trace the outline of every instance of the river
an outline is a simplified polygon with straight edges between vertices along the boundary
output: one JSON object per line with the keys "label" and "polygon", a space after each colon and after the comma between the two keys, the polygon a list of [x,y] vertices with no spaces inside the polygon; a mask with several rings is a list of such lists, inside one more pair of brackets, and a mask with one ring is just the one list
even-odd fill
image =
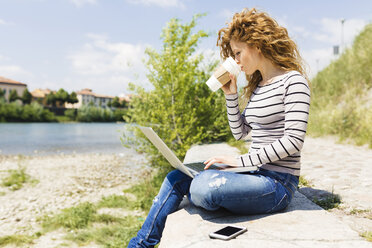
{"label": "river", "polygon": [[125,131],[126,123],[0,123],[0,154],[44,155],[64,153],[66,154],[71,153],[119,153],[125,150],[121,143],[120,139]]}

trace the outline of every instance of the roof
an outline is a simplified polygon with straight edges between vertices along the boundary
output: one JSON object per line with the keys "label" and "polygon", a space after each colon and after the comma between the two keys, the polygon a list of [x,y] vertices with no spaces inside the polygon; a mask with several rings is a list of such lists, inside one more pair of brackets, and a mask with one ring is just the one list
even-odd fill
{"label": "roof", "polygon": [[2,83],[14,85],[26,86],[28,85],[14,80],[10,79],[0,76],[0,83]]}
{"label": "roof", "polygon": [[96,94],[91,91],[93,90],[86,88],[84,89],[83,89],[80,91],[76,92],[77,95],[90,95],[95,96]]}
{"label": "roof", "polygon": [[99,98],[112,98],[112,99],[115,97],[111,96],[104,95],[93,93],[91,89],[85,88],[86,89],[82,89],[82,90],[75,93],[78,95],[89,95]]}
{"label": "roof", "polygon": [[51,94],[49,93],[54,92],[56,91],[52,91],[49,89],[35,89],[35,90],[31,92],[31,95],[36,98],[43,98],[47,96],[45,95]]}

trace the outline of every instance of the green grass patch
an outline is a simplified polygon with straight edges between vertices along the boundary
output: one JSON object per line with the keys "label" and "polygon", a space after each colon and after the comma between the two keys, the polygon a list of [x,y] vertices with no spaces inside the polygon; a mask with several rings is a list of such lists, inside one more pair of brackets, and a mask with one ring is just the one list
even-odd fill
{"label": "green grass patch", "polygon": [[134,207],[134,206],[133,202],[129,200],[126,196],[112,195],[106,197],[103,197],[96,207],[100,208],[104,207],[111,208],[116,208],[133,209]]}
{"label": "green grass patch", "polygon": [[80,245],[87,245],[93,242],[104,246],[108,248],[117,248],[126,247],[132,237],[134,237],[141,226],[142,222],[138,217],[134,216],[127,216],[116,223],[111,223],[111,224],[98,227],[92,227],[74,232],[75,233],[69,233],[66,238]]}
{"label": "green grass patch", "polygon": [[370,231],[368,231],[363,233],[362,232],[361,236],[366,239],[368,240],[366,241],[372,242],[372,232]]}
{"label": "green grass patch", "polygon": [[2,196],[6,195],[6,193],[2,191],[0,192],[0,196]]}
{"label": "green grass patch", "polygon": [[11,190],[13,191],[18,190],[22,188],[24,184],[29,182],[32,184],[37,184],[38,182],[39,181],[35,179],[31,179],[31,177],[25,172],[25,168],[23,167],[18,168],[20,169],[14,170],[8,170],[8,175],[4,178],[2,180],[2,186],[7,187]]}
{"label": "green grass patch", "polygon": [[24,245],[28,245],[33,244],[33,240],[38,237],[35,235],[31,236],[27,235],[10,235],[6,236],[0,237],[0,247],[4,247],[12,244],[18,246]]}
{"label": "green grass patch", "polygon": [[370,209],[354,209],[356,208],[352,209],[349,213],[349,214],[354,215],[358,215],[360,217],[367,218],[371,220],[372,220],[372,210]]}
{"label": "green grass patch", "polygon": [[73,120],[71,120],[71,118],[67,116],[55,116],[55,117],[58,123],[59,122],[73,122]]}
{"label": "green grass patch", "polygon": [[125,193],[129,193],[134,194],[137,200],[136,201],[132,203],[132,208],[135,209],[139,209],[144,211],[147,213],[149,210],[152,204],[153,199],[158,193],[162,183],[169,170],[165,169],[163,170],[159,170],[157,174],[153,177],[144,179],[144,181],[136,185],[135,185],[128,189],[124,190]]}
{"label": "green grass patch", "polygon": [[299,187],[312,187],[312,184],[306,179],[302,176],[300,176],[299,179]]}
{"label": "green grass patch", "polygon": [[80,245],[88,245],[92,243],[100,244],[106,247],[114,248],[119,247],[126,247],[131,239],[138,231],[143,223],[145,216],[137,216],[129,215],[122,218],[113,216],[108,214],[97,214],[99,208],[121,208],[127,210],[141,210],[147,214],[152,204],[153,199],[159,191],[161,185],[168,171],[167,169],[159,171],[154,176],[150,176],[138,184],[124,191],[135,196],[134,200],[124,196],[113,195],[102,198],[96,205],[88,202],[82,203],[74,207],[63,209],[61,212],[51,216],[46,216],[41,219],[42,223],[43,231],[46,232],[62,228],[66,229],[68,233],[65,239],[75,242]]}
{"label": "green grass patch", "polygon": [[322,199],[318,199],[315,197],[312,201],[321,207],[326,210],[329,210],[334,208],[338,208],[341,203],[341,198],[339,195],[335,194],[332,193],[332,194]]}
{"label": "green grass patch", "polygon": [[89,224],[95,220],[95,216],[97,209],[92,203],[87,202],[79,204],[75,207],[68,208],[62,210],[62,212],[56,215],[52,216],[45,216],[42,220],[42,226],[45,231],[51,231],[57,229],[61,227],[68,229],[75,229],[86,228]]}

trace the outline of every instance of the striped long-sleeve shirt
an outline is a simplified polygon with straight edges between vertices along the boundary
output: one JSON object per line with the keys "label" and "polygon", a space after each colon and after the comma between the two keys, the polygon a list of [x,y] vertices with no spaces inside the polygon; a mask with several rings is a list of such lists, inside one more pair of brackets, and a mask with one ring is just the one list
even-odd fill
{"label": "striped long-sleeve shirt", "polygon": [[290,71],[277,80],[267,85],[257,87],[252,94],[244,111],[241,113],[238,106],[238,94],[225,95],[226,101],[229,124],[233,135],[235,139],[239,140],[243,138],[252,130],[252,143],[248,154],[241,155],[237,158],[240,166],[257,166],[269,170],[288,173],[298,176],[300,175],[300,165],[301,151],[304,141],[307,125],[310,102],[310,89],[307,81],[298,71]]}

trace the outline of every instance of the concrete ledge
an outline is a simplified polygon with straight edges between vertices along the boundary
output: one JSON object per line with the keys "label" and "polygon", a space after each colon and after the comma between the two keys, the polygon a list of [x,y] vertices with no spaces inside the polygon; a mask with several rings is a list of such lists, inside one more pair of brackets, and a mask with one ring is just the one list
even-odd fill
{"label": "concrete ledge", "polygon": [[[363,239],[346,224],[330,213],[324,210],[309,200],[297,191],[292,202],[286,210],[280,213],[265,215],[237,216],[223,210],[211,212],[192,206],[185,197],[178,211],[168,217],[159,248],[187,248],[206,248],[211,247],[216,248],[263,247],[307,247],[312,248],[335,247],[372,248],[371,244]],[[193,146],[187,153],[185,160],[187,162],[202,160],[218,154],[230,154],[235,155],[239,153],[236,149],[225,144],[212,144],[212,145]],[[208,234],[223,227],[228,224],[234,224],[247,227],[248,231],[234,239],[229,241],[223,241],[209,238]]]}

